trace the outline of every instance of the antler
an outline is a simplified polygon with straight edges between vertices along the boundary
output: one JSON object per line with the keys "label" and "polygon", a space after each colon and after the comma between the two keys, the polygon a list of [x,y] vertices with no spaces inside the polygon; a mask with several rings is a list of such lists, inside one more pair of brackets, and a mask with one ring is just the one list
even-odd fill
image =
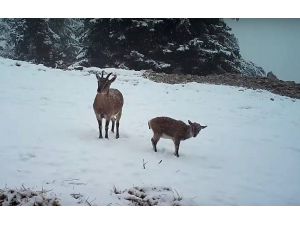
{"label": "antler", "polygon": [[102,73],[101,78],[103,78],[104,74],[104,70],[102,70]]}

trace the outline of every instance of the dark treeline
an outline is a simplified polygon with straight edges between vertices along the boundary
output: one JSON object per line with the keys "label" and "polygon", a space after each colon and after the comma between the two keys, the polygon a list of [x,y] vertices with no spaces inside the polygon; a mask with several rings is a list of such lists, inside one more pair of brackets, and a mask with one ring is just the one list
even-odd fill
{"label": "dark treeline", "polygon": [[237,40],[229,28],[222,19],[0,19],[0,39],[1,43],[0,50],[2,56],[43,64],[50,67],[65,68],[73,64],[86,66],[113,67],[127,68],[136,70],[149,69],[159,72],[203,75],[208,74],[239,73],[247,75],[263,75],[265,71],[251,63],[242,59]]}

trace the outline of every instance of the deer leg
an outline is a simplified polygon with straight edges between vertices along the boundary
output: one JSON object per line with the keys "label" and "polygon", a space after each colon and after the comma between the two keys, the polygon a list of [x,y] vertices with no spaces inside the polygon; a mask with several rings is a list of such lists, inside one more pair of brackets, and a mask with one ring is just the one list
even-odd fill
{"label": "deer leg", "polygon": [[175,146],[175,156],[179,157],[179,153],[178,152],[179,150],[180,140],[176,140],[175,138],[174,142]]}
{"label": "deer leg", "polygon": [[105,128],[105,138],[108,138],[108,130],[110,119],[106,119]]}
{"label": "deer leg", "polygon": [[112,125],[111,130],[114,134],[115,121],[116,120],[112,120]]}
{"label": "deer leg", "polygon": [[103,138],[102,133],[102,118],[98,118],[100,119],[97,118],[98,123],[99,131],[99,138]]}
{"label": "deer leg", "polygon": [[120,138],[119,137],[119,120],[117,120],[116,125],[116,139]]}
{"label": "deer leg", "polygon": [[122,110],[117,114],[116,119],[116,139],[120,138],[119,137],[119,122],[121,118],[122,112]]}
{"label": "deer leg", "polygon": [[156,146],[160,138],[160,136],[155,134],[154,134],[152,138],[151,137],[151,141],[153,146],[154,151],[157,152],[157,147]]}

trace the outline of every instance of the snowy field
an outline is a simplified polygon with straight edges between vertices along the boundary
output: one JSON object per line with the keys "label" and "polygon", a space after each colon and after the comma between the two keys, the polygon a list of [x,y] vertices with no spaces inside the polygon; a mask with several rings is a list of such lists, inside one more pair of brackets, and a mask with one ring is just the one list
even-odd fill
{"label": "snowy field", "polygon": [[[114,69],[105,69],[118,74],[118,78],[110,87],[117,88],[123,93],[124,101],[123,113],[120,123],[120,139],[115,139],[115,134],[109,133],[110,139],[98,139],[98,126],[92,107],[97,87],[96,77],[88,72],[91,68],[80,71],[65,71],[47,68],[43,66],[20,62],[21,66],[16,66],[16,61],[0,58],[0,166],[0,188],[19,188],[23,185],[37,190],[50,190],[51,194],[59,198],[62,205],[125,205],[130,203],[122,197],[127,190],[133,190],[143,194],[142,190],[133,189],[137,186],[144,190],[150,190],[150,195],[155,195],[152,190],[164,190],[161,194],[166,201],[161,204],[171,204],[172,198],[165,193],[170,189],[181,205],[300,205],[300,101],[259,90],[247,90],[243,88],[192,83],[175,85],[155,83],[142,77],[142,72]],[[172,141],[163,138],[158,144],[158,153],[153,152],[150,140],[153,132],[148,129],[147,120],[157,116],[168,116],[185,121],[190,120],[209,126],[196,137],[182,142],[179,150],[180,158],[174,157],[174,147]]]}

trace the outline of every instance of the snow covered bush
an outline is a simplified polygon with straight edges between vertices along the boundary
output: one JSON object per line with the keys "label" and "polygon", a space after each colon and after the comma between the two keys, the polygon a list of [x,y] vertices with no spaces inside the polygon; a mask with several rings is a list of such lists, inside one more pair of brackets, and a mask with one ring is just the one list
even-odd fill
{"label": "snow covered bush", "polygon": [[6,188],[4,189],[0,189],[0,206],[58,206],[60,205],[60,201],[56,197],[52,198],[54,197],[49,198],[47,195],[47,191],[44,190],[40,191],[34,191],[28,188],[23,187],[19,189],[10,189]]}
{"label": "snow covered bush", "polygon": [[120,191],[115,187],[114,186],[113,192],[121,202],[121,205],[126,204],[124,205],[141,206],[180,206],[183,199],[176,190],[171,189],[173,188],[159,186],[157,187],[134,187]]}

